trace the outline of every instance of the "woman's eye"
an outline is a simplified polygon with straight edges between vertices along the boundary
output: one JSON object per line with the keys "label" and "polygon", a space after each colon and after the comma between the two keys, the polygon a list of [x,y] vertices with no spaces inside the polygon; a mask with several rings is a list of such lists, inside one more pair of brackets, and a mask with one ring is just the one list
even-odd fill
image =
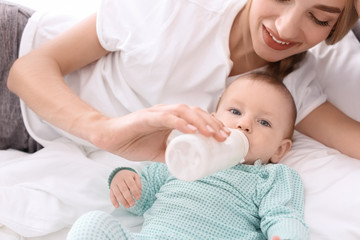
{"label": "woman's eye", "polygon": [[268,121],[264,120],[260,120],[259,123],[264,126],[269,127],[271,127],[271,125]]}
{"label": "woman's eye", "polygon": [[315,17],[313,13],[310,12],[309,14],[311,18],[317,25],[324,26],[329,26],[329,22],[327,21],[322,21]]}
{"label": "woman's eye", "polygon": [[235,109],[230,109],[230,112],[235,115],[241,115],[241,112]]}

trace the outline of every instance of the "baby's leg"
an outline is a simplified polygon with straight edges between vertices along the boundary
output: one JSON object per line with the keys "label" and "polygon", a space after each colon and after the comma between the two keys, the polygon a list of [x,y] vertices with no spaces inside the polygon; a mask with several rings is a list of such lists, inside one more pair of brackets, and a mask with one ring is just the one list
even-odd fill
{"label": "baby's leg", "polygon": [[99,211],[92,211],[82,216],[75,222],[67,236],[67,240],[126,240],[135,239],[131,232],[123,228],[120,222],[116,218],[109,214],[105,212]]}
{"label": "baby's leg", "polygon": [[0,150],[11,148],[27,152],[34,152],[40,149],[41,145],[31,138],[26,130],[22,117],[20,108],[19,99],[16,95],[10,92],[7,87],[7,79],[10,68],[14,62],[18,57],[19,47],[22,33],[27,22],[33,11],[15,4],[0,0]]}

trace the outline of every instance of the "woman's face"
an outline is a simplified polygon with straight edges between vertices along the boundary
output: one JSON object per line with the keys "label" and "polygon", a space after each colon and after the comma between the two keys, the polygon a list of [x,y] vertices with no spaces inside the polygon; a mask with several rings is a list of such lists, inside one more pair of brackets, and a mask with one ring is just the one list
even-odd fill
{"label": "woman's face", "polygon": [[339,16],[345,5],[345,0],[252,0],[249,17],[250,27],[250,32],[255,52],[264,60],[274,62],[309,49],[327,38],[336,23]]}

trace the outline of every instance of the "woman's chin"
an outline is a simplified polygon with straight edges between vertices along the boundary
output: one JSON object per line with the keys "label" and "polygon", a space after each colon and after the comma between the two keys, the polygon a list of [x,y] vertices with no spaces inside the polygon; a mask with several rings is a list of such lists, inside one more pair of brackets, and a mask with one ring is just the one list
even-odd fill
{"label": "woman's chin", "polygon": [[264,60],[268,62],[276,62],[281,60],[285,58],[283,58],[274,56],[273,54],[272,56],[270,55],[269,57],[268,53],[266,56],[265,54],[261,55],[259,54],[260,57]]}
{"label": "woman's chin", "polygon": [[277,62],[284,59],[289,57],[293,55],[289,54],[286,54],[277,52],[270,51],[272,52],[259,52],[257,55],[264,60],[268,62]]}

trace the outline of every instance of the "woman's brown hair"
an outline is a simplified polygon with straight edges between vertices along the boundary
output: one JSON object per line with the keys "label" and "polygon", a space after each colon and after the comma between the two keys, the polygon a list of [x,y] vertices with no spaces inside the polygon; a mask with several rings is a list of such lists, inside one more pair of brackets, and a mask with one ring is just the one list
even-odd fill
{"label": "woman's brown hair", "polygon": [[359,17],[355,7],[355,1],[357,0],[347,0],[345,4],[345,6],[338,19],[338,20],[333,29],[325,41],[328,45],[332,45],[336,43],[342,39],[353,27]]}

